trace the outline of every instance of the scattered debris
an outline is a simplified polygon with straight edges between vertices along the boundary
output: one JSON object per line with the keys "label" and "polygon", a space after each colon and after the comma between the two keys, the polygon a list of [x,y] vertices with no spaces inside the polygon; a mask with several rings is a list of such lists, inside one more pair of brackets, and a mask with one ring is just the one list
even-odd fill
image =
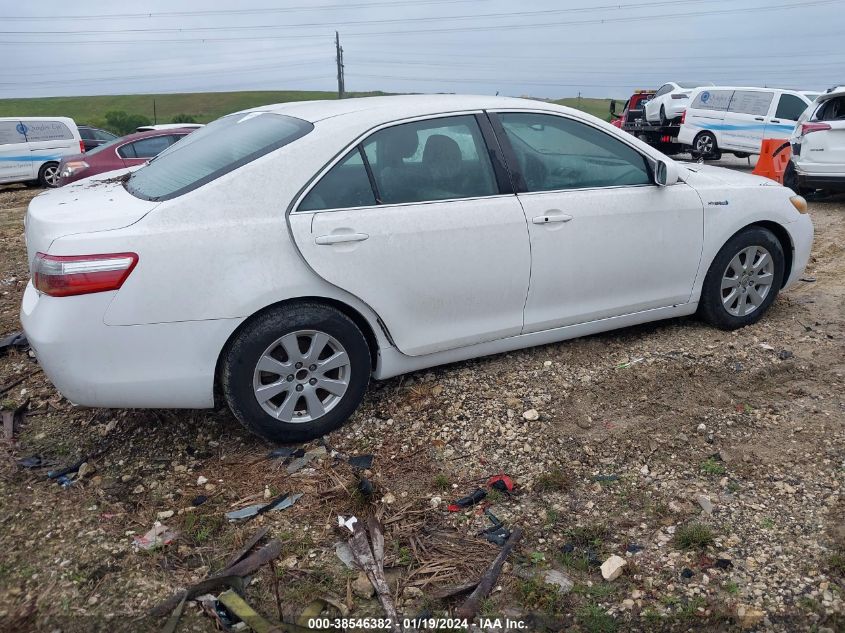
{"label": "scattered debris", "polygon": [[690,569],[686,567],[682,569],[681,574],[681,578],[686,579],[690,579],[694,576],[694,572]]}
{"label": "scattered debris", "polygon": [[301,456],[291,461],[286,470],[288,474],[294,474],[303,468],[316,458],[325,455],[327,452],[325,446],[318,446],[316,448],[306,452]]}
{"label": "scattered debris", "polygon": [[335,542],[335,551],[337,556],[348,569],[355,569],[357,566],[352,552],[347,543],[341,541]]}
{"label": "scattered debris", "polygon": [[374,457],[372,454],[364,454],[366,455],[352,456],[347,459],[348,463],[355,468],[365,470],[371,468],[373,463]]}
{"label": "scattered debris", "polygon": [[574,582],[564,574],[562,572],[555,570],[546,570],[541,576],[543,580],[546,584],[556,585],[558,587],[558,591],[563,594],[568,593],[574,588]]}
{"label": "scattered debris", "polygon": [[473,619],[478,611],[481,603],[493,588],[501,572],[503,564],[510,552],[523,536],[523,531],[521,527],[516,527],[496,558],[488,569],[482,576],[476,588],[465,601],[456,611],[457,618]]}
{"label": "scattered debris", "polygon": [[600,567],[603,578],[608,581],[612,581],[618,578],[623,572],[624,567],[627,565],[627,561],[623,558],[617,555],[611,555]]}
{"label": "scattered debris", "polygon": [[645,357],[641,357],[625,362],[616,365],[616,369],[621,369],[630,367],[645,360]]}
{"label": "scattered debris", "polygon": [[[288,447],[284,447],[271,451],[268,455],[268,459],[284,459],[290,457],[300,457],[305,454],[304,450],[300,448],[299,449],[295,449]],[[296,456],[295,453],[300,453]]]}
{"label": "scattered debris", "polygon": [[26,336],[21,332],[14,332],[1,338],[0,339],[0,354],[4,354],[10,349],[26,349],[29,345]]}
{"label": "scattered debris", "polygon": [[726,570],[734,566],[731,559],[723,558],[717,558],[714,565],[717,569]]}
{"label": "scattered debris", "polygon": [[44,462],[43,458],[39,455],[34,455],[16,460],[16,462],[20,467],[28,469],[34,469],[46,467],[48,464]]}
{"label": "scattered debris", "polygon": [[2,421],[4,432],[4,436],[6,440],[13,440],[17,430],[22,425],[28,405],[31,400],[28,399],[12,411],[2,411]]}
{"label": "scattered debris", "polygon": [[608,475],[598,475],[591,477],[592,481],[599,483],[607,483],[614,482],[619,480],[619,475],[615,474]]}
{"label": "scattered debris", "polygon": [[[356,561],[365,574],[377,593],[380,602],[390,622],[391,630],[398,633],[401,629],[395,605],[383,571],[384,551],[384,539],[381,526],[374,516],[369,516],[367,530],[359,521],[355,524],[352,535],[348,542],[350,548]],[[366,536],[369,530],[369,542]]]}
{"label": "scattered debris", "polygon": [[221,593],[218,599],[227,609],[250,628],[257,633],[278,633],[283,629],[278,625],[274,625],[259,614],[238,594],[230,589]]}
{"label": "scattered debris", "polygon": [[808,283],[812,283],[817,281],[817,278],[814,276],[805,276],[801,278],[800,279],[800,280]]}
{"label": "scattered debris", "polygon": [[793,357],[794,353],[793,352],[789,350],[783,349],[778,354],[778,358],[781,360],[786,360]]}
{"label": "scattered debris", "polygon": [[135,536],[133,539],[133,545],[138,549],[148,551],[170,544],[178,537],[178,533],[170,530],[167,526],[156,520],[153,526],[147,533],[142,536]]}
{"label": "scattered debris", "polygon": [[373,495],[375,491],[375,488],[372,482],[368,478],[362,477],[358,480],[357,489],[365,499],[369,500]]}
{"label": "scattered debris", "polygon": [[447,510],[450,512],[457,512],[464,508],[474,505],[481,501],[487,497],[487,492],[481,488],[477,488],[474,492],[467,496],[457,500],[447,506]]}
{"label": "scattered debris", "polygon": [[285,493],[266,503],[255,504],[238,510],[227,512],[225,516],[231,522],[245,519],[249,519],[261,514],[272,511],[279,511],[291,507],[302,495],[302,493],[291,494]]}
{"label": "scattered debris", "polygon": [[498,545],[503,546],[511,534],[503,522],[490,512],[489,509],[485,509],[484,513],[493,525],[478,533],[483,535],[485,539]]}
{"label": "scattered debris", "polygon": [[511,478],[507,475],[503,473],[500,473],[488,479],[487,484],[489,488],[502,492],[508,493],[512,492],[514,488],[514,484]]}
{"label": "scattered debris", "polygon": [[354,534],[354,526],[358,521],[357,517],[353,516],[349,517],[348,519],[344,519],[342,516],[338,516],[338,526],[343,528],[344,527]]}
{"label": "scattered debris", "polygon": [[208,497],[205,495],[198,495],[193,498],[191,502],[194,507],[200,506],[208,500]]}
{"label": "scattered debris", "polygon": [[436,600],[444,599],[470,591],[474,589],[478,586],[479,582],[478,580],[462,584],[450,586],[436,591],[429,594],[429,597]]}
{"label": "scattered debris", "polygon": [[641,551],[644,549],[643,546],[634,543],[630,543],[626,548],[626,552],[631,553],[636,553]]}

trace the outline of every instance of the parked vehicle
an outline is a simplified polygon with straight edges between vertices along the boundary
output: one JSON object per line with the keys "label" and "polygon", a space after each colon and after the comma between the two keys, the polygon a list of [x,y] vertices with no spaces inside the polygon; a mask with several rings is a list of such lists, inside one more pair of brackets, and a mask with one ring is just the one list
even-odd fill
{"label": "parked vehicle", "polygon": [[742,87],[715,87],[698,89],[693,93],[691,106],[686,110],[678,136],[679,142],[691,148],[694,156],[718,159],[723,151],[731,152],[740,158],[759,153],[763,138],[788,138],[801,114],[812,102],[803,92],[770,88]]}
{"label": "parked vehicle", "polygon": [[105,130],[85,125],[79,125],[78,129],[84,144],[85,153],[103,144],[118,138],[118,136]]}
{"label": "parked vehicle", "polygon": [[84,151],[84,145],[74,120],[64,117],[2,117],[0,121],[0,184],[19,183],[30,183],[48,187],[58,187],[58,166],[62,157]]}
{"label": "parked vehicle", "polygon": [[706,165],[683,166],[594,116],[554,104],[514,98],[410,95],[278,104],[225,116],[194,133],[124,179],[89,179],[34,198],[26,216],[26,240],[32,277],[23,298],[20,320],[44,371],[67,398],[81,405],[113,407],[213,407],[218,392],[247,429],[274,441],[301,441],[335,429],[355,411],[370,381],[457,361],[697,312],[712,325],[731,330],[758,321],[781,290],[799,279],[809,257],[813,228],[803,199],[774,181]]}
{"label": "parked vehicle", "polygon": [[189,128],[195,129],[204,127],[204,124],[188,123],[174,123],[172,124],[164,124],[146,125],[137,127],[136,131],[139,132],[159,130],[167,130]]}
{"label": "parked vehicle", "polygon": [[784,175],[784,184],[796,191],[809,191],[818,189],[836,191],[845,191],[845,87],[838,87],[827,93],[819,96],[810,108],[807,118],[798,122],[790,139],[792,150],[792,157]]}
{"label": "parked vehicle", "polygon": [[188,134],[196,128],[176,128],[167,130],[156,130],[132,134],[115,139],[88,152],[67,157],[62,160],[59,166],[60,186],[94,175],[141,165],[157,155]]}
{"label": "parked vehicle", "polygon": [[655,95],[655,90],[636,90],[632,96],[626,102],[620,115],[615,111],[616,101],[611,101],[610,113],[612,118],[611,124],[618,128],[622,129],[625,123],[633,123],[638,120],[642,120],[644,115],[644,104]]}
{"label": "parked vehicle", "polygon": [[671,123],[679,121],[690,102],[690,97],[692,90],[703,86],[713,86],[713,83],[689,82],[670,82],[663,85],[645,105],[644,111],[645,119],[648,123],[658,123],[665,126]]}

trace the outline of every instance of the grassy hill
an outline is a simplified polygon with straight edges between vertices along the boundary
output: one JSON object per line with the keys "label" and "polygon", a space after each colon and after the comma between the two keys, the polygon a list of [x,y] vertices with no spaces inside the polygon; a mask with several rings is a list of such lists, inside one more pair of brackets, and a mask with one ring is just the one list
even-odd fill
{"label": "grassy hill", "polygon": [[[336,99],[336,93],[316,91],[245,91],[241,92],[220,92],[144,95],[106,95],[100,96],[0,99],[0,116],[69,116],[79,123],[103,125],[105,113],[111,111],[123,111],[131,115],[141,115],[153,120],[153,101],[155,101],[156,119],[158,123],[169,123],[176,114],[188,114],[194,116],[197,122],[206,123],[228,113],[265,104],[314,99]],[[565,98],[553,102],[584,110],[607,121],[609,100],[589,98]],[[376,92],[355,94],[350,96],[368,96],[385,93]]]}

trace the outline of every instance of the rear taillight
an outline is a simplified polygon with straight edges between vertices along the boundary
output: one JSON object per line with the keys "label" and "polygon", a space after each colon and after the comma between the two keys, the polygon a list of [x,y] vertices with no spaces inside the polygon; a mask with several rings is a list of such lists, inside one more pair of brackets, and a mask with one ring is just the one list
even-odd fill
{"label": "rear taillight", "polygon": [[38,252],[34,258],[32,270],[33,285],[39,291],[50,296],[61,297],[118,290],[135,267],[138,261],[138,255],[134,253],[122,253],[74,256],[55,256]]}
{"label": "rear taillight", "polygon": [[85,141],[81,140],[79,142],[80,149],[80,153],[84,153],[85,151],[85,147],[84,142]]}
{"label": "rear taillight", "polygon": [[815,122],[813,123],[803,123],[801,126],[801,135],[803,136],[813,132],[822,131],[831,129],[830,125],[826,123],[821,123]]}

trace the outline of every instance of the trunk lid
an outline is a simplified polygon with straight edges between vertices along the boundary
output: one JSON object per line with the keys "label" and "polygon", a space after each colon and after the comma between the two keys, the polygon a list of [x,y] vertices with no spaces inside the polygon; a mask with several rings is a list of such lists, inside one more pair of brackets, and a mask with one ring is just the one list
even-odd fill
{"label": "trunk lid", "polygon": [[36,252],[48,253],[54,240],[68,235],[113,230],[129,226],[142,218],[160,203],[137,199],[124,189],[122,178],[109,178],[109,174],[103,174],[94,179],[88,179],[40,194],[31,201],[25,219],[25,231],[28,259],[30,267]]}

